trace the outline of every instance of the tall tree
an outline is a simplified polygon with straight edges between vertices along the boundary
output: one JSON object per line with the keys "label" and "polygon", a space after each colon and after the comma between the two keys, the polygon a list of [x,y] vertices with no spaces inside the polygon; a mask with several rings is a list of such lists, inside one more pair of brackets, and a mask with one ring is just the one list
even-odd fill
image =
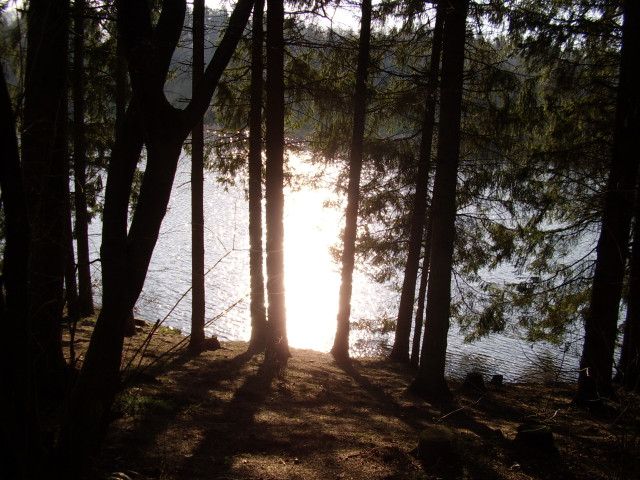
{"label": "tall tree", "polygon": [[370,58],[371,21],[372,10],[371,0],[362,0],[362,12],[354,97],[353,102],[354,109],[351,148],[349,160],[349,178],[343,240],[343,248],[341,257],[342,267],[336,334],[331,352],[334,358],[342,360],[349,358],[349,338],[353,273],[355,262],[355,246],[357,234],[358,212],[360,200],[360,180],[362,168],[367,99],[367,81]]}
{"label": "tall tree", "polygon": [[29,400],[30,385],[29,332],[27,320],[28,290],[29,231],[25,193],[23,188],[15,118],[3,70],[0,73],[0,196],[5,222],[5,236],[4,257],[2,263],[2,283],[0,291],[2,298],[0,316],[1,325],[11,340],[2,350],[3,369],[0,378],[3,386],[0,398],[1,416],[3,427],[0,433],[0,446],[7,455],[6,473],[9,478],[26,478],[39,459],[32,456],[32,449],[37,448],[40,442],[37,420],[32,409],[34,403]]}
{"label": "tall tree", "polygon": [[268,312],[268,330],[265,354],[265,363],[270,367],[284,368],[290,356],[286,327],[286,312],[284,270],[284,193],[283,188],[284,142],[284,0],[267,0],[267,71],[266,86],[267,90],[266,107],[266,183],[265,188],[266,210],[266,257]]}
{"label": "tall tree", "polygon": [[[205,282],[204,259],[205,254],[204,235],[204,197],[203,193],[204,149],[204,133],[203,119],[199,118],[196,123],[191,133],[192,143],[191,188],[192,238],[192,310],[190,348],[194,351],[201,349],[205,338]],[[193,7],[193,27],[192,31],[193,43],[192,82],[192,92],[197,91],[202,81],[204,68],[204,50],[205,34],[204,29],[205,9],[204,0],[194,0]]]}
{"label": "tall tree", "polygon": [[34,1],[29,3],[27,12],[28,34],[23,120],[21,136],[22,162],[19,153],[14,117],[3,71],[0,89],[2,152],[0,172],[1,197],[6,220],[6,239],[3,279],[6,296],[3,302],[2,321],[12,339],[8,346],[1,401],[3,410],[2,447],[8,449],[8,476],[37,478],[45,476],[44,468],[50,452],[44,433],[54,418],[65,388],[66,370],[61,344],[61,326],[63,302],[64,259],[66,183],[68,179],[66,125],[66,81],[69,2]]}
{"label": "tall tree", "polygon": [[73,59],[72,82],[73,106],[73,161],[74,183],[75,224],[77,259],[79,309],[82,316],[93,315],[94,311],[90,265],[88,231],[87,196],[86,170],[87,166],[87,145],[85,121],[85,106],[86,84],[84,65],[85,59],[85,28],[86,0],[75,0],[73,7]]}
{"label": "tall tree", "polygon": [[[391,358],[397,361],[407,362],[409,358],[409,343],[417,277],[424,230],[427,202],[432,150],[432,142],[435,125],[436,95],[440,65],[440,56],[442,45],[443,18],[446,7],[446,2],[440,1],[437,8],[436,19],[433,35],[430,65],[427,77],[427,89],[417,173],[416,174],[414,203],[411,220],[409,243],[398,315],[394,344],[391,354]],[[429,257],[425,255],[427,262]]]}
{"label": "tall tree", "polygon": [[27,13],[27,56],[23,126],[21,137],[23,175],[30,225],[29,306],[28,328],[31,341],[29,381],[33,382],[39,404],[54,399],[62,392],[66,366],[62,355],[61,332],[65,246],[65,208],[68,174],[66,127],[67,117],[66,86],[68,54],[69,1],[52,2],[37,0],[30,3]]}
{"label": "tall tree", "polygon": [[263,77],[263,54],[264,28],[263,24],[264,0],[256,0],[253,12],[251,57],[251,78],[249,124],[249,153],[248,157],[249,193],[249,223],[251,302],[250,306],[251,316],[251,326],[250,351],[257,352],[264,350],[266,341],[266,321],[265,292],[263,266],[262,211],[262,102],[264,82]]}
{"label": "tall tree", "polygon": [[602,218],[602,225],[597,247],[597,256],[589,311],[585,323],[585,336],[578,382],[577,400],[581,402],[597,401],[612,393],[612,370],[617,331],[618,316],[628,245],[639,159],[637,154],[640,131],[640,93],[636,87],[640,53],[640,4],[632,0],[625,0],[624,5],[624,15],[619,78],[616,111],[616,123],[610,171]]}
{"label": "tall tree", "polygon": [[634,216],[634,229],[631,253],[628,283],[629,287],[627,305],[627,311],[624,329],[624,333],[619,362],[618,362],[616,379],[629,390],[640,391],[640,265],[640,224],[640,199],[636,191],[636,204]]}
{"label": "tall tree", "polygon": [[[175,108],[165,99],[164,88],[173,53],[180,37],[186,10],[186,2],[182,0],[164,0],[160,14],[154,27],[148,3],[144,0],[116,1],[119,27],[125,43],[133,93],[133,98],[116,140],[109,167],[103,219],[103,240],[101,251],[103,278],[103,303],[74,392],[70,400],[60,437],[59,446],[63,467],[78,476],[86,461],[102,440],[108,421],[108,413],[118,388],[125,322],[141,291],[168,202],[183,143],[195,123],[204,115],[220,77],[233,53],[246,25],[253,4],[252,0],[239,0],[229,20],[228,28],[204,74],[201,86],[184,109]],[[128,231],[129,203],[134,171],[139,158],[143,140],[146,147],[146,166],[138,199]]]}
{"label": "tall tree", "polygon": [[425,395],[436,397],[449,395],[449,390],[444,376],[451,301],[452,264],[455,236],[457,174],[458,169],[461,126],[461,114],[466,28],[466,22],[469,0],[455,0],[450,2],[444,22],[440,122],[433,196],[431,209],[432,225],[431,270],[427,293],[426,324],[420,366],[415,380],[412,385],[412,390]]}

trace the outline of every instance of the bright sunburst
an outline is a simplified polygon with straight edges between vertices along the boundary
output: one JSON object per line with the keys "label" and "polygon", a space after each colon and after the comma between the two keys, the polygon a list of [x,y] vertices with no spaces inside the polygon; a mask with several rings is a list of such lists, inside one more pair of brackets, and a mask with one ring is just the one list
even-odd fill
{"label": "bright sunburst", "polygon": [[[342,214],[337,209],[323,207],[323,202],[333,195],[328,188],[310,189],[308,187],[287,196],[285,207],[285,272],[288,338],[291,345],[298,348],[308,348],[327,352],[332,346],[335,329],[340,281],[339,267],[333,262],[328,248],[335,244],[340,234]],[[296,167],[301,169],[305,167],[301,164]]]}

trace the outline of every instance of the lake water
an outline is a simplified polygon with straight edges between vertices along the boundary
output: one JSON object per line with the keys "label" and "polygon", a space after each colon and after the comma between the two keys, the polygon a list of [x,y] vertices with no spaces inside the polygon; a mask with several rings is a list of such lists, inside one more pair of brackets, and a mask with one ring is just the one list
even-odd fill
{"label": "lake water", "polygon": [[[324,207],[325,200],[333,197],[329,178],[315,190],[288,187],[285,197],[285,273],[288,339],[291,346],[328,352],[332,345],[335,328],[340,280],[339,266],[333,262],[328,248],[336,243],[342,227],[343,213],[341,209]],[[215,334],[222,340],[248,340],[250,335],[249,292],[248,207],[244,185],[225,187],[217,182],[214,173],[205,176],[205,270],[211,269],[206,278],[206,307],[207,335]],[[142,294],[136,306],[136,316],[151,322],[161,319],[164,324],[189,333],[191,308],[190,165],[188,158],[182,158],[179,164],[168,212],[163,224]],[[466,345],[456,327],[452,325],[448,341],[447,374],[453,377],[462,377],[472,370],[479,370],[489,377],[494,374],[502,374],[507,382],[547,379],[575,380],[582,344],[579,332],[569,335],[564,346],[541,344],[530,345],[513,334],[497,335]],[[366,265],[354,274],[351,320],[356,322],[363,319],[393,318],[396,314],[400,295],[395,287],[376,284],[366,274]],[[351,329],[351,349],[354,356],[384,355],[389,352],[393,336]],[[98,257],[101,226],[95,220],[91,227],[92,258]],[[94,281],[100,282],[99,263],[94,263]],[[300,163],[297,173],[309,173],[311,167]]]}

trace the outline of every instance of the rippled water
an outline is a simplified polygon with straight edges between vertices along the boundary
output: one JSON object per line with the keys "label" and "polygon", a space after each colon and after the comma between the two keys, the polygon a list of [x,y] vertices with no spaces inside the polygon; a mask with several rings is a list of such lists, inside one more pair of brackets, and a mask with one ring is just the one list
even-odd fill
{"label": "rippled water", "polygon": [[[340,279],[339,268],[331,259],[329,247],[335,243],[341,230],[342,210],[323,207],[323,202],[333,195],[328,185],[315,190],[287,189],[285,210],[285,276],[287,303],[287,325],[289,342],[292,347],[313,349],[328,352],[332,345],[335,327]],[[217,335],[222,340],[248,340],[250,333],[249,301],[248,204],[243,185],[227,188],[217,183],[214,173],[205,177],[205,270],[211,269],[206,278],[206,311],[207,333]],[[188,334],[190,330],[191,298],[189,291],[191,275],[190,205],[190,162],[184,157],[179,164],[168,212],[163,224],[142,294],[136,306],[136,315],[150,322],[159,320]],[[448,341],[447,375],[461,377],[471,370],[480,370],[487,376],[502,374],[507,382],[543,379],[575,380],[581,345],[579,335],[575,335],[563,346],[541,344],[531,345],[513,335],[498,335],[466,345],[456,327],[452,326]],[[373,283],[363,272],[355,272],[352,305],[352,321],[395,316],[399,300],[398,290]],[[352,353],[357,356],[379,355],[388,352],[393,337],[352,329],[351,342]],[[91,227],[93,256],[98,257],[100,225],[95,221]],[[99,280],[99,265],[93,275]]]}

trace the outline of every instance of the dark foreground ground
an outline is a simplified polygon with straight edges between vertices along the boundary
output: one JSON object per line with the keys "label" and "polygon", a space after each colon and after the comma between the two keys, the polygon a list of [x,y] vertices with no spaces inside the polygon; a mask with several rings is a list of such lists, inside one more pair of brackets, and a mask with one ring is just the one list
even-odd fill
{"label": "dark foreground ground", "polygon": [[[146,480],[252,479],[256,480],[401,479],[640,479],[640,397],[622,393],[605,414],[595,415],[570,405],[575,385],[508,384],[488,387],[486,392],[465,388],[460,381],[450,381],[455,400],[447,405],[432,405],[406,391],[414,375],[406,367],[380,359],[357,359],[348,368],[337,365],[329,354],[295,348],[283,378],[265,376],[260,369],[263,356],[247,357],[245,343],[225,343],[222,348],[193,357],[186,353],[184,338],[180,334],[156,333],[141,361],[137,356],[127,370],[128,386],[118,398],[116,415],[101,456],[96,460],[95,478]],[[456,436],[453,456],[424,464],[414,455],[420,433],[424,428],[435,424],[448,426]],[[541,422],[551,427],[557,452],[541,452],[514,441],[520,423]],[[129,360],[149,331],[149,327],[126,343],[126,355]],[[91,328],[90,322],[81,326],[79,352]]]}

